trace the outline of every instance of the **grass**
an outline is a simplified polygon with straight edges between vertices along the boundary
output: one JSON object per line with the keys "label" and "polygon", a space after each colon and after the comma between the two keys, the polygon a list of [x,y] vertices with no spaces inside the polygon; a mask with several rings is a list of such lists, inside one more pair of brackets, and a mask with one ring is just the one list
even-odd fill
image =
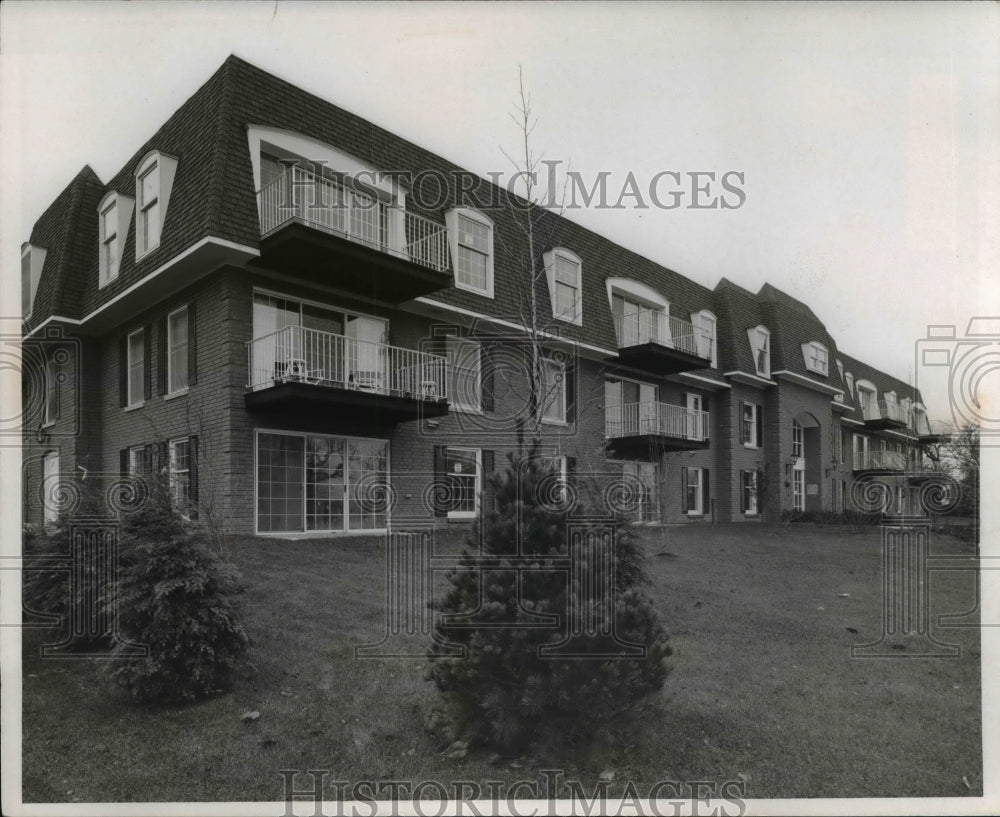
{"label": "grass", "polygon": [[[861,535],[805,524],[793,526],[738,525],[669,527],[644,532],[653,594],[673,636],[672,673],[647,717],[632,728],[624,745],[597,747],[557,766],[590,791],[604,770],[615,771],[612,794],[628,779],[643,793],[658,781],[744,781],[747,798],[982,795],[979,632],[977,628],[935,630],[938,639],[962,645],[959,659],[906,659],[914,644],[899,640],[894,659],[851,659],[850,645],[876,641],[882,629],[879,532]],[[420,659],[355,659],[354,647],[376,640],[383,627],[382,579],[385,547],[372,539],[277,541],[250,537],[233,542],[231,557],[244,572],[255,672],[229,694],[188,707],[146,708],[123,703],[102,682],[95,662],[39,659],[44,632],[25,631],[23,717],[23,789],[25,802],[107,801],[282,800],[281,769],[329,769],[331,780],[513,781],[537,778],[540,769],[556,766],[553,758],[503,759],[473,752],[462,758],[447,757],[441,739],[424,727],[437,698]],[[975,571],[939,571],[931,576],[932,613],[961,612],[975,606]],[[933,554],[971,558],[973,545],[935,535]],[[242,712],[259,711],[255,722],[241,721]]]}

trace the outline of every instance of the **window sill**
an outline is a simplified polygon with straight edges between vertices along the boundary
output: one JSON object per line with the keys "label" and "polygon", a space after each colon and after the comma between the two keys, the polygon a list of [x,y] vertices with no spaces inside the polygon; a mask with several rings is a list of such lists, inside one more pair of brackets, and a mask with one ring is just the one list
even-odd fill
{"label": "window sill", "polygon": [[478,516],[478,513],[472,512],[450,512],[447,517],[447,521],[450,523],[454,522],[457,523],[468,522],[476,520]]}
{"label": "window sill", "polygon": [[547,425],[561,427],[568,427],[571,425],[568,421],[562,420],[558,420],[548,419],[542,418],[541,422],[543,425]]}
{"label": "window sill", "polygon": [[124,409],[125,412],[129,412],[137,410],[143,408],[145,404],[144,401],[138,403],[125,406]]}
{"label": "window sill", "polygon": [[52,420],[42,424],[41,426],[42,430],[51,428],[55,426],[57,421],[56,420]]}
{"label": "window sill", "polygon": [[136,263],[144,259],[149,256],[153,253],[158,249],[160,245],[158,243],[157,245],[147,248],[141,253],[137,252],[136,257]]}
{"label": "window sill", "polygon": [[749,443],[743,443],[743,447],[746,449],[753,450],[760,450],[760,446],[755,445],[757,444]]}
{"label": "window sill", "polygon": [[183,388],[171,393],[166,394],[163,399],[166,401],[172,400],[181,397],[187,396],[189,392],[189,387],[185,387]]}

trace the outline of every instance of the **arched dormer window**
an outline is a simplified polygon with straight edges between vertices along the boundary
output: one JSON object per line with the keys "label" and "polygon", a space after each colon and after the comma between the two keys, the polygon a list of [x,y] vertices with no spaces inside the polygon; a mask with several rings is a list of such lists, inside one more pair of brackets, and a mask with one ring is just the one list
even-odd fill
{"label": "arched dormer window", "polygon": [[759,325],[747,330],[757,376],[770,378],[770,332],[765,326]]}
{"label": "arched dormer window", "polygon": [[824,376],[828,376],[829,372],[829,354],[826,346],[818,341],[811,342],[802,344],[802,350],[805,367],[809,371]]}
{"label": "arched dormer window", "polygon": [[138,165],[135,173],[136,187],[136,259],[138,260],[159,247],[173,183],[177,162],[176,158],[157,151],[150,151]]}
{"label": "arched dormer window", "polygon": [[109,191],[102,199],[98,207],[99,223],[99,286],[103,287],[118,277],[123,248],[134,208],[134,198],[120,194],[116,191]]}
{"label": "arched dormer window", "polygon": [[454,269],[454,287],[492,298],[494,293],[494,225],[492,220],[478,210],[462,207],[449,210],[445,216],[448,238]]}
{"label": "arched dormer window", "polygon": [[564,247],[557,247],[543,253],[543,262],[548,283],[553,315],[556,319],[580,325],[582,321],[582,262],[579,256]]}
{"label": "arched dormer window", "polygon": [[711,365],[714,369],[718,365],[717,356],[717,318],[710,310],[702,310],[691,314],[691,321],[696,334],[696,346],[699,356],[711,360]]}

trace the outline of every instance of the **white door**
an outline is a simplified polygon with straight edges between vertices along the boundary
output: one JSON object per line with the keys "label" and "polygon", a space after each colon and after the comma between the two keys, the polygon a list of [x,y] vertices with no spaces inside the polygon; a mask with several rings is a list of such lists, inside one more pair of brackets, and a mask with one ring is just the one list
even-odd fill
{"label": "white door", "polygon": [[639,383],[639,420],[641,433],[659,433],[657,410],[657,387],[651,384]]}
{"label": "white door", "polygon": [[687,438],[695,440],[701,440],[705,438],[703,419],[701,415],[703,403],[701,394],[688,393],[686,397],[687,407]]}
{"label": "white door", "polygon": [[346,320],[346,356],[350,382],[357,388],[369,390],[383,390],[386,385],[386,363],[384,359],[384,346],[386,335],[386,323],[381,320],[357,316],[348,316]]}

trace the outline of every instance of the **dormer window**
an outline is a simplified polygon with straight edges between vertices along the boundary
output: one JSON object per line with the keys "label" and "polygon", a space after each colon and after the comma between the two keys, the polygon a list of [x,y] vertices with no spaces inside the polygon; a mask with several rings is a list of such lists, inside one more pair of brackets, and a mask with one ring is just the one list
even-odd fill
{"label": "dormer window", "polygon": [[446,221],[454,266],[455,278],[455,287],[493,298],[493,224],[490,219],[478,211],[468,208],[456,208],[446,213]]}
{"label": "dormer window", "polygon": [[122,195],[115,191],[110,191],[102,200],[98,208],[99,220],[99,285],[103,287],[118,277],[123,248],[134,205],[134,199]]}
{"label": "dormer window", "polygon": [[770,334],[767,328],[761,325],[748,330],[748,335],[753,356],[757,376],[770,378]]}
{"label": "dormer window", "polygon": [[828,352],[826,347],[821,343],[815,341],[801,345],[806,369],[817,374],[824,376],[829,375],[828,362]]}
{"label": "dormer window", "polygon": [[853,404],[854,400],[854,376],[848,371],[844,376],[846,387],[846,394],[850,399]]}
{"label": "dormer window", "polygon": [[844,377],[844,367],[842,361],[838,360],[837,359],[836,363],[839,375],[842,381]]}
{"label": "dormer window", "polygon": [[158,152],[152,152],[145,157],[136,170],[136,193],[137,209],[136,232],[136,256],[138,260],[159,246],[176,167],[176,159]]}
{"label": "dormer window", "polygon": [[43,267],[47,250],[29,243],[22,244],[21,266],[22,319],[26,319],[30,316],[36,291]]}
{"label": "dormer window", "polygon": [[696,333],[696,346],[698,355],[703,358],[710,359],[712,368],[717,367],[717,340],[716,331],[717,321],[715,315],[706,309],[691,315],[691,321]]}
{"label": "dormer window", "polygon": [[582,321],[582,261],[576,254],[564,248],[555,248],[543,254],[543,261],[548,282],[553,314],[554,318],[580,325]]}

